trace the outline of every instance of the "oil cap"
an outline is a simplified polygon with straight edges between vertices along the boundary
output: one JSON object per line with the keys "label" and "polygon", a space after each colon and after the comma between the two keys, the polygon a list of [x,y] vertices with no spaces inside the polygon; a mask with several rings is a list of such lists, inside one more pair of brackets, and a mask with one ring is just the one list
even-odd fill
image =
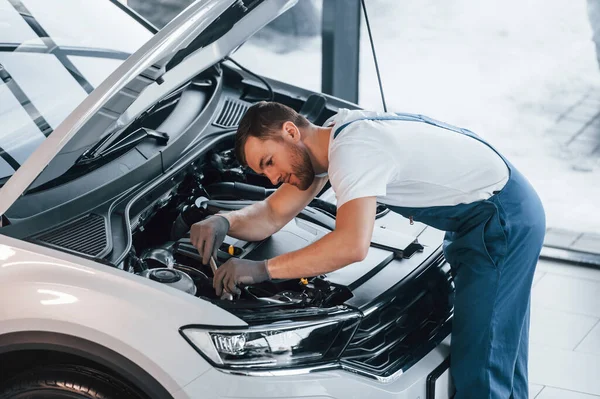
{"label": "oil cap", "polygon": [[238,256],[242,254],[243,253],[243,249],[235,246],[230,244],[227,250],[228,254],[232,256]]}

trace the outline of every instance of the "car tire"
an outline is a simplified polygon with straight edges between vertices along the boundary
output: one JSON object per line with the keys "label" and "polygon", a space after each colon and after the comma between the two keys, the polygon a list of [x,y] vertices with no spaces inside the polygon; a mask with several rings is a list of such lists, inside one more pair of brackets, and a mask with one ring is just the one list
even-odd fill
{"label": "car tire", "polygon": [[0,399],[123,399],[140,398],[134,392],[111,376],[87,367],[71,365],[54,365],[30,370],[22,373],[5,382],[0,389]]}

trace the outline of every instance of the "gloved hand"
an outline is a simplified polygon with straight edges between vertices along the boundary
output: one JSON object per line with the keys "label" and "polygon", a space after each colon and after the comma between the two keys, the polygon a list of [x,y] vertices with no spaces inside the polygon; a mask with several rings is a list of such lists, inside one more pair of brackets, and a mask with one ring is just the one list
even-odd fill
{"label": "gloved hand", "polygon": [[193,224],[190,229],[190,241],[202,256],[202,261],[205,265],[209,264],[210,255],[217,257],[217,250],[223,242],[229,230],[230,226],[229,222],[225,217],[218,215],[214,215],[204,220]]}
{"label": "gloved hand", "polygon": [[243,259],[231,258],[219,267],[213,279],[213,283],[217,296],[221,295],[223,289],[233,294],[239,295],[241,291],[237,288],[237,284],[241,283],[246,285],[259,283],[271,279],[267,267],[267,261],[254,261]]}

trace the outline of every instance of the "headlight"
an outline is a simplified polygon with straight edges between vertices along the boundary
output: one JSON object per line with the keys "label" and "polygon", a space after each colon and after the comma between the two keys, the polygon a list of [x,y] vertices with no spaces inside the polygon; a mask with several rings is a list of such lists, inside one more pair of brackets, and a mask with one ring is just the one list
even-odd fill
{"label": "headlight", "polygon": [[216,367],[232,369],[271,369],[295,367],[303,367],[333,362],[338,358],[349,342],[358,324],[359,316],[356,312],[343,317],[331,318],[308,322],[281,322],[260,326],[252,326],[242,329],[237,328],[227,329],[216,329],[193,327],[186,327],[181,330],[184,337]]}

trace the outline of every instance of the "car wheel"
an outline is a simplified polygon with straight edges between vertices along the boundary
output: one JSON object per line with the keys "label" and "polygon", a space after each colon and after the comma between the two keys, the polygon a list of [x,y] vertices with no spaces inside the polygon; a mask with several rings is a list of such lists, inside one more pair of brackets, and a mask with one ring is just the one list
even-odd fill
{"label": "car wheel", "polygon": [[20,374],[4,383],[0,389],[0,399],[106,399],[136,398],[140,397],[125,386],[106,374],[86,367],[70,365],[55,365],[30,370]]}

